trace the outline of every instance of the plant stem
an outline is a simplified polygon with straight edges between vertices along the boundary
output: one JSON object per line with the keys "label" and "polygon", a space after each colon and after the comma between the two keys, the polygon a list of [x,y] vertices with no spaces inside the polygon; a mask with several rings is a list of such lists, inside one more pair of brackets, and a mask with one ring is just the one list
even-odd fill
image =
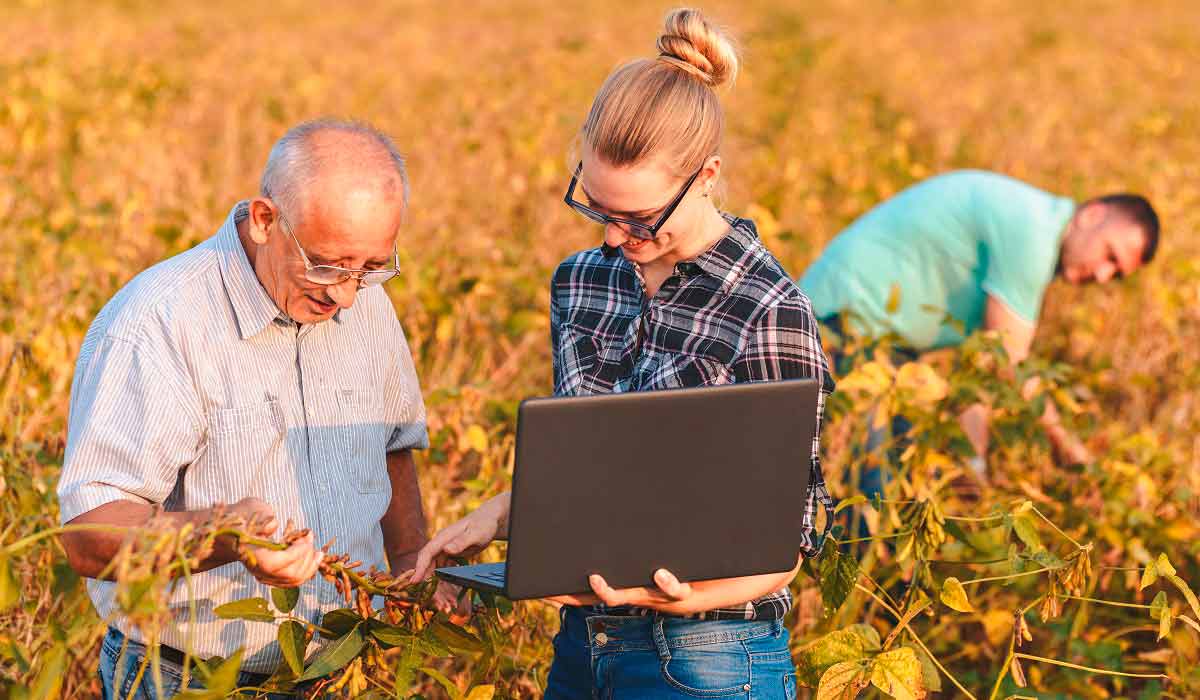
{"label": "plant stem", "polygon": [[1020,653],[1015,653],[1014,657],[1034,661],[1038,661],[1060,666],[1093,673],[1107,675],[1136,678],[1157,678],[1168,679],[1169,677],[1164,674],[1136,674],[1084,666],[1049,658]]}
{"label": "plant stem", "polygon": [[1119,607],[1143,609],[1152,609],[1151,605],[1126,603],[1093,598],[1089,597],[1059,594],[1055,596],[1058,598],[1090,602]]}
{"label": "plant stem", "polygon": [[902,623],[903,628],[907,629],[912,636],[914,641],[926,654],[943,675],[948,679],[970,700],[977,700],[974,695],[969,692],[942,664],[938,659],[928,648],[900,613],[878,597],[871,591],[860,584],[856,583],[855,587],[869,596]]}
{"label": "plant stem", "polygon": [[1042,568],[1040,569],[1012,574],[968,580],[960,582],[964,586],[979,583],[1013,579],[1026,576],[1034,575],[1055,570],[1050,568]]}
{"label": "plant stem", "polygon": [[1051,520],[1046,516],[1035,506],[1030,503],[1030,506],[1032,510],[1062,536],[1072,543],[1077,549],[1082,549],[1082,545],[1073,538],[1068,535]]}

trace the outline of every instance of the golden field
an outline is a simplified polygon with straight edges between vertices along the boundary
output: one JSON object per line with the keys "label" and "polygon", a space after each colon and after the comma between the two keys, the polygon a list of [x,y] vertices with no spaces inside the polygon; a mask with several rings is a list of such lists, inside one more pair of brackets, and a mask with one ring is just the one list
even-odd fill
{"label": "golden field", "polygon": [[[811,643],[858,622],[888,637],[897,620],[869,590],[927,590],[932,601],[897,638],[919,637],[950,675],[939,681],[943,697],[1200,698],[1200,625],[1177,624],[1159,641],[1164,605],[1150,609],[1158,584],[1139,585],[1165,552],[1183,581],[1199,580],[1200,452],[1200,153],[1199,4],[1183,0],[1034,2],[921,0],[772,3],[754,0],[705,4],[744,44],[744,73],[729,93],[725,208],[755,219],[768,246],[796,277],[845,223],[913,181],[958,166],[997,170],[1079,199],[1118,189],[1144,192],[1165,222],[1159,258],[1134,278],[1101,288],[1051,287],[1030,371],[1046,373],[1098,460],[1080,470],[1055,467],[1029,424],[1029,410],[1005,401],[985,342],[923,366],[948,384],[936,397],[908,393],[899,378],[860,375],[831,407],[825,462],[834,495],[845,499],[867,410],[881,399],[917,414],[918,448],[875,528],[879,538],[923,537],[906,557],[877,542],[851,571],[882,583],[844,592],[826,616],[813,578],[800,575],[792,624],[802,682],[821,678]],[[346,4],[32,2],[0,4],[0,556],[20,599],[0,615],[0,695],[94,697],[95,648],[104,630],[53,541],[5,550],[21,538],[58,524],[54,497],[75,355],[90,320],[113,293],[140,270],[213,234],[234,201],[253,195],[270,145],[294,122],[324,114],[370,120],[391,134],[408,156],[413,195],[400,245],[404,273],[389,288],[419,367],[435,444],[419,463],[430,527],[444,526],[507,485],[517,400],[550,391],[547,280],[560,258],[598,242],[599,231],[561,205],[569,148],[599,83],[617,63],[651,53],[665,3],[369,2]],[[461,686],[490,685],[498,697],[532,697],[544,686],[554,615],[530,602],[500,616],[508,642],[481,655],[429,661]],[[975,501],[961,498],[930,477],[934,466],[956,464],[950,409],[981,393],[997,399],[1008,419],[997,422],[994,485]],[[973,612],[957,612],[936,601],[946,579],[1010,575],[1010,544],[1031,557],[1044,550],[1069,565],[1089,557],[1087,576],[1064,584],[1058,568],[970,588]],[[1056,614],[1028,614],[1033,639],[1016,651],[1056,661],[1021,660],[1026,689],[1012,682],[1014,613],[1059,590],[1071,593]],[[1167,583],[1169,618],[1200,620],[1193,598]],[[438,697],[449,690],[419,673],[410,691]],[[961,524],[939,539],[929,511]],[[923,682],[909,684],[914,697],[936,685],[922,656]],[[1133,678],[1095,670],[1171,678]]]}

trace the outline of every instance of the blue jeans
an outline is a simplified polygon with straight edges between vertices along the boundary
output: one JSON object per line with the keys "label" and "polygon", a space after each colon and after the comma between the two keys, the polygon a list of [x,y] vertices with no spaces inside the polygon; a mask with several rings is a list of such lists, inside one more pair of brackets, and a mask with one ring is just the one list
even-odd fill
{"label": "blue jeans", "polygon": [[[110,627],[102,643],[99,662],[99,672],[104,700],[128,700],[136,678],[147,653],[147,648],[142,644],[131,639],[126,646],[123,657],[121,648],[126,637],[117,629]],[[148,663],[133,698],[135,700],[163,700],[173,697],[181,691],[183,670],[180,665],[165,659],[159,659],[162,682],[162,695],[158,694],[153,675],[153,665]],[[268,680],[266,675],[243,672],[238,677],[238,687],[260,687]],[[287,700],[302,697],[298,694],[273,693],[265,696],[271,700]],[[188,688],[203,689],[203,685],[196,677],[196,671],[193,667]]]}
{"label": "blue jeans", "polygon": [[741,698],[745,700],[794,700],[796,693],[796,671],[788,646],[789,634],[781,621],[699,621],[674,618],[594,615],[582,608],[565,605],[560,612],[562,623],[554,641],[555,656],[549,674],[545,696],[546,700],[656,700],[662,698]]}

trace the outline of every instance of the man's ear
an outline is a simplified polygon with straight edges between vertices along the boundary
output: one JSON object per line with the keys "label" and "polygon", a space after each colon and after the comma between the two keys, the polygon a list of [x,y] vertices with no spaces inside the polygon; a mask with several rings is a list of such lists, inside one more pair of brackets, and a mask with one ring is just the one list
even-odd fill
{"label": "man's ear", "polygon": [[1103,223],[1108,216],[1109,212],[1109,205],[1103,202],[1091,202],[1082,208],[1078,213],[1078,220],[1080,227],[1086,230],[1094,229]]}
{"label": "man's ear", "polygon": [[248,232],[252,240],[258,245],[265,245],[269,238],[269,229],[276,220],[275,211],[271,202],[265,198],[260,197],[252,199],[249,205]]}

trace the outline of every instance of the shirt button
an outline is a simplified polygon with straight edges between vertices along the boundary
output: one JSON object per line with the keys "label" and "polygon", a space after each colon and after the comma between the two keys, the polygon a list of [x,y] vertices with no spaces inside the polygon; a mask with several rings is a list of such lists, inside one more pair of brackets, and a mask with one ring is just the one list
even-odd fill
{"label": "shirt button", "polygon": [[596,635],[594,639],[596,645],[601,647],[606,645],[608,641],[608,637],[606,633],[601,632]]}

